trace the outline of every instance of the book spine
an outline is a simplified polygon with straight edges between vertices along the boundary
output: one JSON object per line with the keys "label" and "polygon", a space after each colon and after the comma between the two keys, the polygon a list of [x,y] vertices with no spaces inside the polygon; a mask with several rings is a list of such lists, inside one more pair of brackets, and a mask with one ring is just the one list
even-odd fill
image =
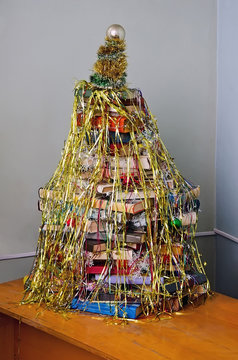
{"label": "book spine", "polygon": [[181,218],[180,219],[182,223],[182,226],[187,226],[196,224],[197,220],[197,216],[196,212],[190,212],[186,214],[183,214]]}
{"label": "book spine", "polygon": [[[114,250],[111,251],[111,253],[113,260],[132,260],[133,255],[133,251],[132,250],[128,250],[124,249],[119,252]],[[107,260],[108,258],[108,253],[105,251],[106,252],[94,253],[89,254],[92,256],[93,260]]]}
{"label": "book spine", "polygon": [[[146,234],[144,233],[138,234],[133,233],[129,234],[126,234],[125,239],[126,243],[140,244],[144,242],[145,240]],[[104,232],[98,232],[100,233],[87,234],[85,235],[86,239],[90,239],[95,240],[96,239],[107,241],[108,235]],[[118,238],[121,242],[123,239],[123,234],[118,234]],[[111,239],[114,239],[115,237],[114,233],[110,235]]]}
{"label": "book spine", "polygon": [[[110,283],[115,284],[125,283],[131,285],[150,285],[151,281],[151,278],[148,276],[143,276],[137,277],[132,275],[126,276],[111,275],[110,278]],[[97,280],[99,279],[99,275],[96,275],[95,278]],[[104,280],[109,281],[109,277]]]}
{"label": "book spine", "polygon": [[[128,162],[129,164],[129,168],[132,169],[138,169],[138,162],[140,161],[141,164],[143,169],[148,170],[152,169],[148,158],[149,157],[141,155],[139,160],[135,158],[131,157],[125,158],[127,157],[120,157],[119,160],[119,167],[123,169],[127,169],[128,167]],[[111,167],[112,168],[116,168],[117,164],[116,165],[115,161],[113,157],[110,163]],[[114,170],[115,172],[115,169]]]}
{"label": "book spine", "polygon": [[98,301],[92,302],[86,301],[84,302],[80,301],[76,298],[72,300],[71,307],[73,309],[77,309],[83,311],[91,312],[100,314],[113,316],[117,313],[118,318],[119,317],[124,317],[132,319],[136,319],[136,318],[142,311],[140,304],[128,304],[126,305],[118,304],[118,306],[115,306],[115,302],[110,303],[101,301],[100,304]]}
{"label": "book spine", "polygon": [[95,208],[104,209],[108,207],[109,206],[111,206],[111,210],[114,211],[124,212],[132,214],[136,214],[136,213],[144,210],[144,206],[143,206],[142,202],[134,204],[130,204],[130,203],[125,204],[121,202],[114,203],[114,201],[111,205],[110,202],[106,200],[100,199],[95,199],[93,206]]}

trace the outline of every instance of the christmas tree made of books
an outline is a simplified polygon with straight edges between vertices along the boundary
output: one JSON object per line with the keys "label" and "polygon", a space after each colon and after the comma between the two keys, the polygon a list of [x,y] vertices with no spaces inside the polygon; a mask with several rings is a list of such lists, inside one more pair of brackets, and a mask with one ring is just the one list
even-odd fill
{"label": "christmas tree made of books", "polygon": [[58,310],[81,310],[127,318],[135,318],[142,312],[146,315],[177,311],[186,303],[195,301],[199,297],[205,298],[209,290],[209,283],[206,277],[194,237],[196,228],[200,188],[192,185],[182,177],[161,140],[156,123],[139,89],[129,89],[126,85],[126,72],[127,64],[125,52],[124,29],[119,25],[113,25],[108,28],[104,46],[98,49],[98,59],[94,66],[94,72],[89,82],[81,81],[76,84],[74,92],[74,100],[70,131],[62,153],[62,157],[54,174],[44,188],[39,189],[39,208],[42,212],[42,224],[40,228],[36,259],[31,272],[25,283],[25,292],[23,303],[39,302]]}

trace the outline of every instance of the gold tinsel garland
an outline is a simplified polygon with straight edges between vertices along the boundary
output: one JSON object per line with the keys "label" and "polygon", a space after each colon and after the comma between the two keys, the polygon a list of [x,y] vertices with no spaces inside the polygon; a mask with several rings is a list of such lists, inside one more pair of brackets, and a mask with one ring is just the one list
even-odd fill
{"label": "gold tinsel garland", "polygon": [[[166,302],[171,296],[165,286],[171,283],[180,284],[175,289],[180,306],[185,292],[192,298],[192,291],[189,286],[187,273],[192,271],[205,274],[195,240],[196,224],[188,226],[178,226],[174,220],[183,216],[185,203],[188,209],[194,209],[196,194],[180,174],[160,137],[156,122],[145,103],[145,108],[134,106],[133,112],[128,112],[121,99],[133,97],[133,91],[126,88],[118,90],[96,89],[89,83],[84,81],[76,84],[71,126],[61,159],[55,172],[44,188],[44,195],[41,202],[42,212],[42,224],[40,229],[36,259],[31,273],[26,283],[26,289],[23,303],[44,303],[48,306],[57,310],[69,310],[74,297],[91,302],[97,300],[100,292],[105,290],[113,294],[116,308],[120,302],[127,304],[127,299],[136,298],[140,300],[145,314],[163,312]],[[127,285],[125,273],[120,276],[117,283],[110,284],[113,259],[112,253],[115,251],[122,264],[125,260],[126,240],[128,215],[126,197],[130,199],[131,193],[142,193],[146,226],[146,241],[143,249],[131,265],[131,272],[135,271],[139,263],[143,263],[144,269],[142,279],[150,278],[149,286],[144,280],[132,289]],[[84,245],[87,243],[88,220],[95,216],[95,210],[98,230],[102,227],[107,235],[106,244],[106,258],[102,273],[92,284],[86,272],[91,263]],[[109,131],[113,118],[107,109],[114,109],[118,115],[125,118],[130,129],[130,140],[126,145],[118,128],[113,134]],[[103,221],[101,217],[101,202],[98,206],[97,184],[103,180],[111,184],[113,191],[106,199]],[[151,165],[151,177],[149,178],[141,162],[141,155],[144,151]],[[125,156],[127,164],[124,179],[120,172],[120,157]],[[175,254],[175,246],[183,248],[183,254],[179,262]],[[131,156],[136,160],[137,168],[131,170],[129,162]],[[164,179],[173,181],[174,186],[172,193]],[[100,123],[95,127],[95,119],[100,113]],[[90,158],[94,158],[93,167],[88,165]],[[150,195],[153,190],[154,196],[153,201]],[[163,260],[167,256],[166,267]],[[209,290],[208,280],[205,288]],[[138,102],[142,98],[138,94]]]}

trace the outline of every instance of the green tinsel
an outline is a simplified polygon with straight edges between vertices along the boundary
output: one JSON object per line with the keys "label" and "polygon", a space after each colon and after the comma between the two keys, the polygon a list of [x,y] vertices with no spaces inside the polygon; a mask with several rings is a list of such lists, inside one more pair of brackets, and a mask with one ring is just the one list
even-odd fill
{"label": "green tinsel", "polygon": [[92,83],[98,87],[103,88],[120,88],[124,86],[125,86],[127,73],[124,73],[122,77],[116,81],[113,81],[112,79],[102,76],[98,73],[95,73],[89,77],[91,82]]}
{"label": "green tinsel", "polygon": [[98,54],[98,59],[105,59],[114,60],[119,58],[123,53],[123,51],[117,51],[119,52],[115,52],[110,54]]}

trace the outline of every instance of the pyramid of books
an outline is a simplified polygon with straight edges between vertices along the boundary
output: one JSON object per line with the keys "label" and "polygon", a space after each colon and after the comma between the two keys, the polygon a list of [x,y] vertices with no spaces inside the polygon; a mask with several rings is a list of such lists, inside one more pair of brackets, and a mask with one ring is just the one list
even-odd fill
{"label": "pyramid of books", "polygon": [[25,292],[23,303],[39,302],[57,310],[86,311],[126,318],[135,318],[142,313],[146,315],[177,311],[189,302],[194,302],[199,298],[204,299],[209,291],[209,283],[206,277],[194,237],[196,228],[200,188],[191,184],[181,176],[160,137],[156,123],[139,89],[129,89],[126,85],[126,70],[127,64],[125,52],[124,29],[119,25],[113,25],[108,28],[104,46],[99,47],[97,60],[90,82],[81,81],[76,84],[74,92],[74,100],[70,131],[63,150],[61,159],[55,172],[44,188],[39,189],[39,209],[42,213],[42,223],[40,228],[36,258],[31,272],[25,283]]}

